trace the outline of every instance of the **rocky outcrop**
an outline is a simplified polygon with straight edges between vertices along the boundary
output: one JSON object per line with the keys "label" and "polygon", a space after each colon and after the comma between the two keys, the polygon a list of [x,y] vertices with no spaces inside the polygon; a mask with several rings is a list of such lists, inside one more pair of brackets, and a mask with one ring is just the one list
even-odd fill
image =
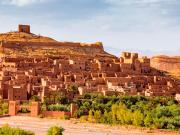
{"label": "rocky outcrop", "polygon": [[160,55],[162,56],[155,56],[151,58],[151,66],[159,70],[165,71],[171,73],[175,73],[179,74],[180,72],[180,56],[172,57],[166,56]]}

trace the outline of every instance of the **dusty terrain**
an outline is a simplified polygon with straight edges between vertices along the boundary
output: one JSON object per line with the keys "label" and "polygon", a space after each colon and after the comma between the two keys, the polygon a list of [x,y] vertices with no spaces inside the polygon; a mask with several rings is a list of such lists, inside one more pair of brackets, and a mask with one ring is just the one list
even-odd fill
{"label": "dusty terrain", "polygon": [[115,127],[110,126],[106,126],[98,124],[84,123],[79,123],[72,120],[68,120],[48,119],[44,119],[36,118],[21,116],[14,116],[12,117],[8,117],[0,118],[0,126],[5,125],[3,124],[8,124],[13,127],[17,127],[25,129],[34,131],[36,134],[37,135],[45,135],[46,130],[51,126],[54,125],[59,125],[66,129],[65,130],[64,135],[107,135],[180,135],[177,133],[161,131],[152,131],[136,129],[121,127],[113,126]]}

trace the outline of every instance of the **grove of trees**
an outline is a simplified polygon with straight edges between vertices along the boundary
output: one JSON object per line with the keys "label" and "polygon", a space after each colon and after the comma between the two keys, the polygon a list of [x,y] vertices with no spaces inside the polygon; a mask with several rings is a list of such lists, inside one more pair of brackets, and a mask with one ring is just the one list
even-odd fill
{"label": "grove of trees", "polygon": [[167,129],[180,130],[180,106],[177,101],[175,101],[173,97],[149,97],[149,98],[142,96],[104,96],[91,94],[87,94],[83,96],[85,97],[80,98],[75,101],[78,104],[79,108],[77,112],[76,113],[76,117],[91,122],[110,124],[131,125],[145,127],[163,129]]}

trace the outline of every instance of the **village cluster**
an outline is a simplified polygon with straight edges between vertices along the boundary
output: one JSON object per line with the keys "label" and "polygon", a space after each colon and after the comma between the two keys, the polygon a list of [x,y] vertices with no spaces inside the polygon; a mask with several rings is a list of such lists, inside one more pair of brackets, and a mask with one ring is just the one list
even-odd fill
{"label": "village cluster", "polygon": [[[79,91],[79,95],[82,95],[86,93],[99,93],[103,95],[112,95],[117,94],[134,95],[157,96],[177,96],[180,91],[180,84],[179,80],[168,76],[165,76],[162,72],[155,69],[150,66],[150,59],[146,57],[139,58],[138,54],[136,53],[123,52],[119,58],[115,57],[95,57],[91,56],[87,57],[67,55],[61,55],[57,58],[42,56],[33,56],[29,57],[15,56],[1,56],[0,78],[0,99],[17,100],[28,100],[33,95],[37,95],[43,101],[43,97],[49,97],[55,92],[64,92],[69,98],[73,98],[71,93],[68,95],[66,90],[68,86],[73,85],[77,86]],[[30,28],[24,26],[18,31],[25,32],[30,32]]]}

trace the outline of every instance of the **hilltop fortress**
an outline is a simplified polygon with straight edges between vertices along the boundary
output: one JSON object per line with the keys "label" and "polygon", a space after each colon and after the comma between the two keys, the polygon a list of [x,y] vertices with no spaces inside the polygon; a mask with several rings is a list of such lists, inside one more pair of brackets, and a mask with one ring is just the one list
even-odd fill
{"label": "hilltop fortress", "polygon": [[0,41],[1,51],[0,49],[1,54],[9,56],[9,55],[14,56],[42,56],[46,56],[48,55],[53,56],[68,55],[66,54],[73,55],[79,55],[97,56],[112,56],[104,51],[102,43],[100,42],[95,43],[91,44],[82,43],[68,42],[59,42],[53,39],[30,33],[30,26],[26,25],[19,25],[19,31],[17,32],[11,32],[3,34],[0,34]]}
{"label": "hilltop fortress", "polygon": [[160,71],[150,66],[150,59],[146,57],[139,58],[138,53],[123,52],[121,56],[119,57],[114,56],[104,51],[102,43],[98,42],[93,44],[66,42],[59,42],[47,37],[33,34],[30,31],[30,26],[26,25],[19,25],[19,30],[16,32],[11,32],[3,34],[0,34],[0,87],[0,98],[11,100],[29,100],[33,95],[37,95],[43,102],[44,97],[50,97],[57,92],[63,92],[70,99],[74,98],[74,94],[67,91],[67,87],[74,85],[78,87],[79,95],[82,95],[86,93],[99,93],[103,95],[112,95],[117,94],[133,95],[158,96],[174,96],[180,92],[180,81],[171,77],[166,76]]}

